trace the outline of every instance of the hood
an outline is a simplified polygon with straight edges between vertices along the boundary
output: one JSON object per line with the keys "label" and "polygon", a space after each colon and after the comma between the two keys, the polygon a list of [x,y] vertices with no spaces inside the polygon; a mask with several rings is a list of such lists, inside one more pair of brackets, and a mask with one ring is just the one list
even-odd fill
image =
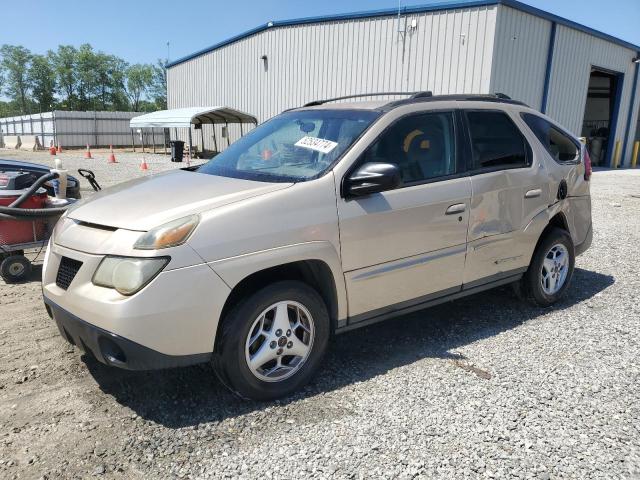
{"label": "hood", "polygon": [[217,176],[182,170],[174,170],[166,173],[136,179],[101,191],[71,209],[68,214],[69,218],[89,223],[131,230],[146,231],[172,220],[192,214],[199,213],[246,199],[286,188],[292,183],[268,183]]}

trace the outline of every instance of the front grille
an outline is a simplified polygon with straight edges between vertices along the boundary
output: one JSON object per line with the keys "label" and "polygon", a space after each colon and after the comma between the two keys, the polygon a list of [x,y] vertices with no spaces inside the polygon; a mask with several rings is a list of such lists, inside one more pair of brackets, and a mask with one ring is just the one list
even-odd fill
{"label": "front grille", "polygon": [[56,278],[56,285],[66,291],[76,275],[83,262],[66,257],[62,257],[60,263]]}

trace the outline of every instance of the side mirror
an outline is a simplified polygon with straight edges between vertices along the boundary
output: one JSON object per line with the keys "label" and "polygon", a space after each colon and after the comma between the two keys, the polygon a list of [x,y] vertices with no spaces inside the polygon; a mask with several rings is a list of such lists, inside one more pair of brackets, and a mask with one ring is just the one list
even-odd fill
{"label": "side mirror", "polygon": [[345,181],[343,187],[343,195],[347,197],[362,196],[394,189],[401,185],[401,176],[399,168],[396,165],[388,163],[366,163],[351,174]]}

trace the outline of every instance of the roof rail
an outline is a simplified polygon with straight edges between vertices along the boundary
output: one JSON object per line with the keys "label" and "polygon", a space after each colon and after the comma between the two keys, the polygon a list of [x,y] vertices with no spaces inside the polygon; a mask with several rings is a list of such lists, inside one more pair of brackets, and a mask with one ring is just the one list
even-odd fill
{"label": "roof rail", "polygon": [[390,102],[382,107],[381,110],[388,111],[398,106],[420,102],[445,101],[478,101],[513,104],[528,107],[528,105],[520,101],[511,99],[509,96],[501,93],[497,93],[493,94],[454,94],[432,95],[419,95],[413,96],[407,99],[395,100]]}
{"label": "roof rail", "polygon": [[412,98],[418,98],[429,97],[433,94],[429,91],[419,91],[417,92],[382,92],[359,94],[348,95],[344,96],[321,100],[317,100],[309,102],[303,105],[303,107],[308,107],[321,105],[325,103],[330,102],[354,98],[359,98],[373,96],[398,95],[406,95]]}

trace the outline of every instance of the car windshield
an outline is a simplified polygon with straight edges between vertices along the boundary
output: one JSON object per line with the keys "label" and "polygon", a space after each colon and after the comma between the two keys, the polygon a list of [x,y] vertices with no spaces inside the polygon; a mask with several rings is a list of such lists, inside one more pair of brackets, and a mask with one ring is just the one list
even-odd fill
{"label": "car windshield", "polygon": [[197,169],[199,173],[271,182],[305,181],[323,174],[380,114],[380,112],[365,110],[311,110],[286,112],[262,124],[231,145],[225,150]]}

